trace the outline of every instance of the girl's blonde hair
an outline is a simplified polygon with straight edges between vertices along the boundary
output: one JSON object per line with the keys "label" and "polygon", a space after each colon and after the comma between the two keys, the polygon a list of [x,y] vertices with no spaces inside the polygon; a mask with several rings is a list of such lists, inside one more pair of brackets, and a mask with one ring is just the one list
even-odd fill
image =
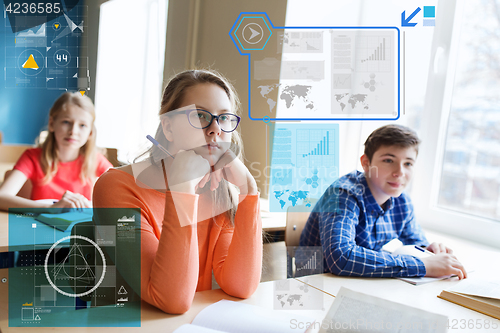
{"label": "girl's blonde hair", "polygon": [[[240,115],[240,101],[234,88],[230,82],[219,73],[213,70],[189,70],[181,72],[170,79],[164,90],[159,113],[160,116],[168,112],[180,108],[182,101],[187,90],[192,87],[199,84],[214,84],[222,88],[225,92],[231,104],[231,112],[236,115]],[[212,192],[214,202],[221,207],[233,207],[227,213],[229,219],[233,224],[236,211],[237,199],[236,194],[227,181],[223,180],[215,191]],[[243,160],[243,151],[241,135],[238,128],[231,134],[231,145],[229,149],[241,160]],[[150,150],[150,156],[153,163],[168,156],[159,149],[154,144]],[[154,138],[163,146],[168,148],[169,142],[165,137],[163,131],[162,126],[159,126]]]}
{"label": "girl's blonde hair", "polygon": [[[67,110],[68,105],[72,104],[90,113],[92,117],[91,132],[87,142],[80,149],[79,154],[83,156],[83,162],[80,174],[80,179],[82,183],[91,182],[95,181],[96,176],[95,172],[97,160],[96,147],[95,143],[96,139],[96,129],[94,124],[95,118],[95,111],[94,106],[90,98],[77,92],[72,93],[66,92],[59,97],[55,102],[49,112],[49,118],[53,121],[63,112]],[[42,149],[41,160],[41,168],[45,175],[43,182],[45,184],[49,183],[58,171],[58,167],[59,157],[57,144],[54,133],[49,131],[45,140],[37,145]]]}

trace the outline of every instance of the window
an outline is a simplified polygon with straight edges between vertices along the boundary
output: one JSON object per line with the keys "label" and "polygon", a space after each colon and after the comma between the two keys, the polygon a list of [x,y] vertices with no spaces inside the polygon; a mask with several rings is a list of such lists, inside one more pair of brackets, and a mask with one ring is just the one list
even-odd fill
{"label": "window", "polygon": [[488,0],[486,1],[468,1],[464,3],[460,37],[458,44],[458,56],[453,87],[451,109],[448,121],[438,200],[439,206],[500,221],[500,137],[498,130],[500,126],[500,116],[498,107],[500,100],[498,93],[500,89],[500,37],[496,32],[500,27],[500,0]]}
{"label": "window", "polygon": [[100,8],[99,36],[95,101],[97,118],[96,125],[98,131],[97,144],[102,147],[118,148],[120,161],[131,161],[149,146],[145,135],[155,133],[159,122],[158,114],[163,80],[163,68],[165,53],[166,29],[168,0],[158,0],[136,1],[130,0],[113,0],[102,4]]}
{"label": "window", "polygon": [[497,32],[500,27],[500,0],[462,1],[444,1],[439,2],[432,51],[432,64],[430,68],[425,108],[421,121],[425,124],[420,160],[425,165],[415,177],[419,180],[414,186],[413,196],[419,219],[428,227],[497,247],[500,233],[500,151],[500,136],[497,129],[500,125],[499,101],[500,77],[500,38]]}

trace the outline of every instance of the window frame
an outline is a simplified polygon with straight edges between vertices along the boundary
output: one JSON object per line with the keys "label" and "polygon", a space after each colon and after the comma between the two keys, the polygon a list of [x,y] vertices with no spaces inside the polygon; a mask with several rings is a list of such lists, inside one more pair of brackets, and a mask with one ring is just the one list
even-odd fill
{"label": "window frame", "polygon": [[420,224],[427,228],[494,247],[500,248],[500,223],[493,220],[475,215],[457,211],[438,206],[438,199],[449,117],[450,117],[458,49],[459,45],[464,0],[441,0],[437,11],[436,24],[431,52],[431,60],[428,75],[428,82],[423,113],[421,133],[422,142],[419,153],[418,166],[415,171],[412,194],[417,218]]}

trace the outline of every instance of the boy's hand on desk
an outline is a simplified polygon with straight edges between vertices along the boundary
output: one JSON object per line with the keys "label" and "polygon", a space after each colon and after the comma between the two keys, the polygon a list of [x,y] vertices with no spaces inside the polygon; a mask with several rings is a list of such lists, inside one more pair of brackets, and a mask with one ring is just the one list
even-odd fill
{"label": "boy's hand on desk", "polygon": [[435,254],[444,253],[453,254],[453,250],[445,246],[444,244],[434,242],[425,248],[429,251]]}
{"label": "boy's hand on desk", "polygon": [[457,275],[459,279],[463,279],[467,277],[467,272],[463,266],[454,255],[446,253],[440,253],[435,255],[420,259],[424,263],[426,270],[426,276],[431,277],[438,277],[450,275]]}

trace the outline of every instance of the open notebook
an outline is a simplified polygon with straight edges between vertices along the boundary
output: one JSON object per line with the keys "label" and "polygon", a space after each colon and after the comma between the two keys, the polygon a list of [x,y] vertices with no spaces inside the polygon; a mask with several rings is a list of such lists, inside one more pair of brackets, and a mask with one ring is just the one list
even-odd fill
{"label": "open notebook", "polygon": [[64,213],[56,214],[41,214],[36,217],[36,220],[62,231],[70,231],[75,224],[82,222],[92,221],[92,209],[89,208],[82,211],[72,211]]}
{"label": "open notebook", "polygon": [[443,290],[438,297],[457,304],[487,315],[500,319],[500,283],[496,281],[477,278],[470,278],[461,281],[452,288],[447,290]]}
{"label": "open notebook", "polygon": [[293,323],[313,323],[314,319],[299,315],[277,311],[233,301],[222,300],[203,309],[195,318],[191,324],[185,324],[174,331],[174,333],[219,333],[223,332],[228,333],[288,333],[286,332],[302,333],[307,332],[305,328],[301,330],[297,328],[298,324],[294,327]]}
{"label": "open notebook", "polygon": [[447,332],[447,317],[443,315],[434,313],[406,305],[387,300],[341,287],[336,296],[335,300],[322,323],[320,333],[349,332],[379,332],[396,333],[400,332],[427,333],[442,333]]}

